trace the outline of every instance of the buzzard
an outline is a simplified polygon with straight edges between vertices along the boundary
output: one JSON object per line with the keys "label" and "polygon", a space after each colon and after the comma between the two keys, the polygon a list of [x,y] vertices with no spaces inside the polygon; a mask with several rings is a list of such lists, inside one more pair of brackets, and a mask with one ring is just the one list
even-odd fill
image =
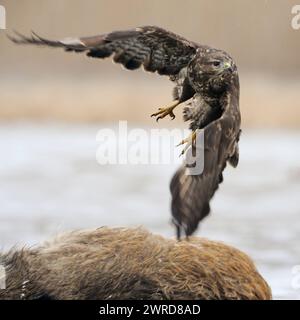
{"label": "buzzard", "polygon": [[29,38],[18,33],[14,36],[8,36],[12,41],[18,44],[28,44],[61,48],[67,51],[84,52],[90,57],[103,59],[112,56],[114,61],[123,65],[126,69],[133,70],[143,66],[146,71],[155,72],[161,75],[166,75],[176,84],[173,92],[174,100],[170,105],[160,108],[152,115],[158,120],[168,116],[175,119],[174,109],[180,104],[185,102],[183,118],[190,123],[191,136],[179,144],[187,144],[183,151],[196,149],[195,141],[198,135],[202,134],[204,141],[204,161],[202,173],[194,175],[189,174],[189,168],[184,162],[172,178],[170,186],[172,197],[171,209],[174,223],[177,230],[177,239],[184,233],[187,238],[196,230],[200,221],[207,216],[210,211],[209,203],[219,185],[223,180],[222,173],[228,161],[235,168],[239,159],[238,143],[240,134],[239,87],[239,81],[236,65],[230,56],[224,51],[190,41],[180,36],[155,26],[145,26],[125,31],[118,31],[96,36],[77,38],[69,38],[59,41],[54,41],[43,38],[34,33]]}

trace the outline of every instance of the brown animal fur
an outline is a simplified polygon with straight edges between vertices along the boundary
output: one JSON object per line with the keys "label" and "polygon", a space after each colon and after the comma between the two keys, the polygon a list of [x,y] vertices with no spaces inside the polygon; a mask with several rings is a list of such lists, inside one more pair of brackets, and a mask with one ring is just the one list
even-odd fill
{"label": "brown animal fur", "polygon": [[6,267],[7,281],[7,288],[0,291],[0,299],[271,299],[271,292],[269,286],[257,271],[252,261],[247,255],[236,249],[221,243],[195,237],[179,242],[152,234],[142,228],[110,228],[105,227],[94,230],[76,231],[59,236],[54,241],[46,243],[42,246],[31,249],[16,250],[0,256],[0,262]]}

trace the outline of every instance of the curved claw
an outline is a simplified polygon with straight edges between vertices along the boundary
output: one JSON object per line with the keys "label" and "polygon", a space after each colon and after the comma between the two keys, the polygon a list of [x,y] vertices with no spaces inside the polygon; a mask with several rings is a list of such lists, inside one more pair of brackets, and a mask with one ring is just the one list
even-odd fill
{"label": "curved claw", "polygon": [[158,112],[152,114],[151,117],[157,117],[156,120],[158,123],[158,120],[165,118],[168,114],[171,118],[171,120],[174,120],[176,118],[174,113],[173,112],[174,108],[180,103],[178,102],[180,101],[176,100],[169,106],[165,108],[158,108]]}
{"label": "curved claw", "polygon": [[169,114],[169,115],[171,118],[171,120],[174,120],[175,118],[175,114],[171,111]]}
{"label": "curved claw", "polygon": [[184,153],[185,155],[185,153],[189,147],[195,147],[196,137],[196,131],[193,131],[190,136],[185,139],[184,139],[177,145],[175,146],[177,147],[181,145],[182,145],[186,144],[180,154],[179,157],[183,155]]}

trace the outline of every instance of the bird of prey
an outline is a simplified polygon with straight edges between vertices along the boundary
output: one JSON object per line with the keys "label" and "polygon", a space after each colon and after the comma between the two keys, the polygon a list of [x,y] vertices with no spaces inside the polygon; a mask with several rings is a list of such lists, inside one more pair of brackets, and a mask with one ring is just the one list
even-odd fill
{"label": "bird of prey", "polygon": [[126,69],[133,70],[143,66],[146,71],[155,72],[161,75],[166,75],[176,84],[173,92],[174,100],[170,105],[160,108],[153,115],[158,120],[168,116],[175,119],[174,110],[180,103],[185,103],[183,114],[184,120],[190,122],[191,136],[180,143],[187,143],[185,150],[193,148],[198,133],[204,134],[204,166],[201,173],[194,175],[188,174],[189,169],[184,162],[172,178],[170,186],[172,197],[171,209],[174,223],[177,230],[177,238],[180,238],[183,232],[187,238],[197,229],[199,222],[210,213],[210,201],[223,179],[222,173],[228,161],[235,168],[239,159],[238,143],[240,134],[239,87],[239,81],[236,65],[230,56],[225,52],[205,45],[201,45],[158,27],[154,26],[145,26],[129,30],[113,32],[95,36],[76,38],[69,38],[59,41],[54,41],[43,38],[34,33],[29,38],[16,32],[16,36],[8,36],[12,41],[18,44],[28,44],[61,48],[67,51],[84,52],[90,57],[103,59],[112,56],[114,61],[123,65]]}

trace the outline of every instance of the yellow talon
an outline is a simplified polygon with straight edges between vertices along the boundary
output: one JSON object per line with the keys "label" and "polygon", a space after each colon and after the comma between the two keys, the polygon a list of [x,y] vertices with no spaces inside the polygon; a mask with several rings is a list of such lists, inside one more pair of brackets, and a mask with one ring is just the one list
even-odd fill
{"label": "yellow talon", "polygon": [[193,149],[194,147],[195,149],[196,137],[196,131],[194,131],[190,134],[191,135],[181,141],[177,146],[179,146],[185,144],[186,144],[184,148],[180,154],[181,157],[187,150],[191,145]]}
{"label": "yellow talon", "polygon": [[175,100],[170,106],[158,108],[159,111],[155,113],[152,114],[151,117],[157,117],[156,120],[157,121],[167,116],[168,114],[171,118],[172,121],[175,117],[175,113],[174,115],[173,110],[180,104],[179,100]]}

